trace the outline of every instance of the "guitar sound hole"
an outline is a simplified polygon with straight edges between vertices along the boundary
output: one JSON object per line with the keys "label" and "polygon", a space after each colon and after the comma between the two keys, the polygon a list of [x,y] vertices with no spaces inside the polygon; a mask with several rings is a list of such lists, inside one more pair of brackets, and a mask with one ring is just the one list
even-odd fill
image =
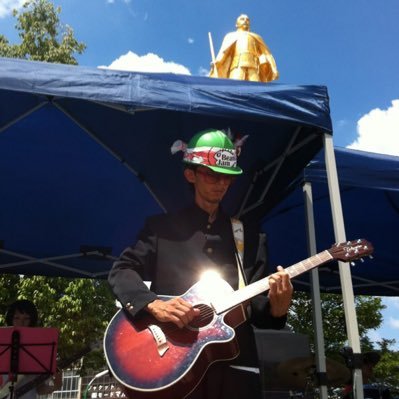
{"label": "guitar sound hole", "polygon": [[200,309],[200,315],[196,317],[196,318],[192,320],[189,326],[192,328],[194,328],[198,329],[206,326],[211,323],[214,317],[214,313],[213,309],[209,306],[204,304],[198,304],[200,305],[195,305],[194,308],[196,308]]}

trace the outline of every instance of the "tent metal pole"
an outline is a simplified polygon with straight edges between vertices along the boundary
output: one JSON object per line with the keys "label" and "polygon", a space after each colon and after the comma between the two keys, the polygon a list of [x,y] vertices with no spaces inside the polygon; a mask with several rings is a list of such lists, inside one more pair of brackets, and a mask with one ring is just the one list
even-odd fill
{"label": "tent metal pole", "polygon": [[[325,160],[333,223],[335,238],[337,243],[346,242],[346,237],[339,186],[332,135],[325,133],[324,138]],[[360,354],[360,344],[359,333],[356,315],[353,288],[352,284],[350,266],[343,262],[338,262],[339,266],[340,280],[342,289],[342,293],[347,331],[349,344],[352,349],[354,354]],[[355,399],[363,399],[363,384],[361,370],[357,368],[353,370],[353,391]]]}
{"label": "tent metal pole", "polygon": [[[324,338],[322,320],[320,289],[318,269],[315,268],[310,271],[312,305],[315,340],[316,367],[318,380],[317,380],[320,390],[320,399],[328,399],[326,362],[324,346]],[[303,186],[306,219],[308,252],[310,256],[317,254],[316,243],[316,239],[314,218],[312,190],[311,183],[305,182]]]}

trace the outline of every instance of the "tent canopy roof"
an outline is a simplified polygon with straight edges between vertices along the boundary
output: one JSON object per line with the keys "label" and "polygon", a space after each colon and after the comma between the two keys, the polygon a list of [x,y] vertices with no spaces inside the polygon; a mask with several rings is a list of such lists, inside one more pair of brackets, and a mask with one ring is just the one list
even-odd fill
{"label": "tent canopy roof", "polygon": [[[364,263],[357,261],[351,271],[354,294],[390,296],[397,296],[399,292],[399,259],[397,255],[399,222],[399,157],[378,154],[340,148],[336,148],[335,153],[347,240],[364,238],[371,242],[375,249],[372,261],[367,259]],[[331,214],[324,157],[324,152],[320,152],[310,163],[293,185],[294,191],[264,218],[264,228],[269,234],[270,257],[273,264],[289,265],[307,257],[306,224],[302,186],[304,182],[310,182],[312,186],[316,239],[318,252],[328,248],[335,242]],[[340,280],[337,265],[330,264],[319,269],[321,290],[330,293],[341,293]],[[309,290],[309,275],[302,275],[297,281],[297,289]],[[289,247],[290,251],[285,250]]]}
{"label": "tent canopy roof", "polygon": [[126,246],[132,242],[146,215],[164,211],[172,211],[191,201],[191,194],[182,176],[181,155],[170,155],[171,144],[178,139],[186,141],[196,132],[210,127],[232,131],[233,136],[249,134],[238,163],[247,172],[239,178],[223,204],[229,212],[250,219],[259,219],[284,196],[291,182],[321,148],[323,132],[332,133],[327,90],[324,86],[300,86],[258,83],[168,74],[137,73],[0,58],[0,172],[2,180],[2,195],[0,199],[0,268],[3,272],[78,277],[106,277],[114,257]]}

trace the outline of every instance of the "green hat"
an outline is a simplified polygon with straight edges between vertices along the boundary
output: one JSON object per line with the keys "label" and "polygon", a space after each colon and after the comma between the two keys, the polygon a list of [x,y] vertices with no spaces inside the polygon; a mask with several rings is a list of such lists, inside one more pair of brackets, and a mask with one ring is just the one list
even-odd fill
{"label": "green hat", "polygon": [[213,129],[209,129],[200,132],[193,136],[189,142],[184,152],[183,162],[190,164],[205,166],[218,173],[237,175],[242,174],[242,170],[237,164],[237,151],[235,146],[227,135],[222,131]]}

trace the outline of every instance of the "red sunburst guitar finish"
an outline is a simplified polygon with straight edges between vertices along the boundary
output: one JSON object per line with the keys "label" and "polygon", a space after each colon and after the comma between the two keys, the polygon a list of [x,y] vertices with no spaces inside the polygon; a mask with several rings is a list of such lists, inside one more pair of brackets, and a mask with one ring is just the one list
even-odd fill
{"label": "red sunburst guitar finish", "polygon": [[[161,323],[148,314],[132,322],[123,310],[118,311],[107,328],[104,342],[105,352],[107,361],[114,376],[121,382],[124,391],[130,398],[143,398],[170,399],[183,398],[195,388],[211,363],[218,360],[226,360],[235,358],[240,353],[235,337],[235,332],[233,328],[245,321],[245,314],[242,307],[238,306],[226,315],[216,315],[209,303],[209,299],[204,298],[203,293],[207,288],[204,283],[198,282],[185,293],[182,298],[198,307],[201,313],[189,328],[181,329],[171,323]],[[233,292],[232,288],[223,280],[218,281],[217,292]],[[166,300],[171,297],[159,297]]]}
{"label": "red sunburst guitar finish", "polygon": [[[210,364],[216,361],[234,359],[239,353],[234,328],[245,321],[245,314],[242,304],[257,295],[269,289],[267,277],[237,291],[233,290],[224,280],[218,279],[211,284],[201,280],[180,297],[200,309],[200,314],[188,327],[181,329],[171,323],[161,323],[150,315],[145,314],[132,321],[123,310],[118,311],[107,327],[104,339],[104,350],[107,362],[111,372],[120,383],[125,394],[132,399],[178,399],[186,397],[200,382]],[[372,245],[363,239],[340,244],[285,269],[291,278],[332,260],[351,261],[372,253],[373,249]],[[159,297],[166,300],[171,297]]]}

